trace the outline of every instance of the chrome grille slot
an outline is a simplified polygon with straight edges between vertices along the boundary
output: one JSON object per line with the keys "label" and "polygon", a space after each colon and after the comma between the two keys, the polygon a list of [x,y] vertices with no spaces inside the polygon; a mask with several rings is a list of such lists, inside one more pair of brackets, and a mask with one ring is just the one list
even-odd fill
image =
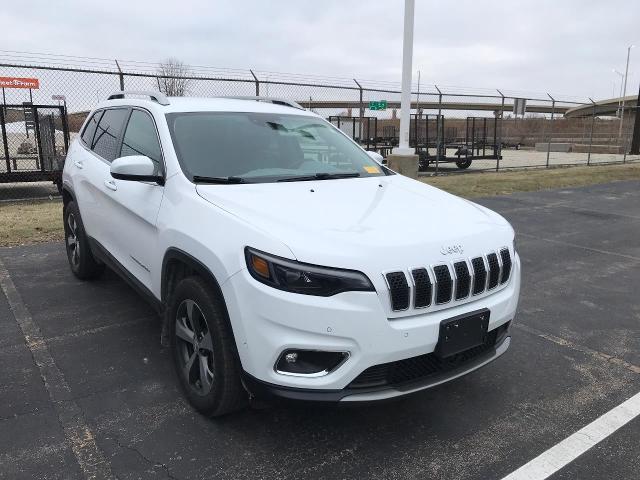
{"label": "chrome grille slot", "polygon": [[458,300],[463,299],[469,296],[470,289],[471,283],[471,278],[467,264],[465,261],[459,261],[454,264],[454,269],[456,277],[456,286],[455,299]]}
{"label": "chrome grille slot", "polygon": [[453,282],[449,268],[447,265],[438,265],[433,268],[435,276],[436,296],[436,304],[443,304],[448,302],[452,299]]}
{"label": "chrome grille slot", "polygon": [[486,284],[487,276],[487,272],[484,261],[482,257],[476,257],[471,260],[472,265],[474,273],[473,295],[477,295],[484,292]]}
{"label": "chrome grille slot", "polygon": [[498,285],[500,274],[500,266],[497,255],[493,252],[487,255],[487,259],[489,267],[489,278],[488,285],[487,289],[490,290],[494,288]]}
{"label": "chrome grille slot", "polygon": [[410,297],[409,292],[410,289],[405,274],[402,272],[389,272],[385,276],[390,293],[392,310],[396,311],[407,310],[409,306]]}
{"label": "chrome grille slot", "polygon": [[502,284],[506,283],[509,279],[511,271],[512,266],[512,262],[509,250],[505,248],[500,251],[502,263],[502,273],[500,283]]}
{"label": "chrome grille slot", "polygon": [[423,308],[428,306],[431,304],[432,294],[432,286],[428,271],[424,268],[418,268],[411,271],[414,284],[414,308]]}

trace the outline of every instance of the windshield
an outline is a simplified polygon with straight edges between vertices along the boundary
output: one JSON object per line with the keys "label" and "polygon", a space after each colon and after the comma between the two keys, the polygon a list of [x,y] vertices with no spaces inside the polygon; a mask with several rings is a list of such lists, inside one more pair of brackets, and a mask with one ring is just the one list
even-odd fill
{"label": "windshield", "polygon": [[222,179],[235,181],[229,183],[248,182],[267,182],[378,176],[388,173],[356,145],[328,123],[316,117],[295,115],[282,115],[267,113],[211,112],[167,113],[168,123],[175,149],[183,171],[191,180]]}

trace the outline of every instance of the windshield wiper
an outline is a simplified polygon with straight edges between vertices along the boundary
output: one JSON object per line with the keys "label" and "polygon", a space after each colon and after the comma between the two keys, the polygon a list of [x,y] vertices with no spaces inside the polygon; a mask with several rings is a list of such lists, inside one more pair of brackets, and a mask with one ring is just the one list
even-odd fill
{"label": "windshield wiper", "polygon": [[309,175],[288,177],[282,178],[276,181],[281,182],[307,181],[320,180],[325,180],[346,178],[350,178],[359,177],[361,173],[355,172],[333,173],[324,172],[320,172],[313,175]]}
{"label": "windshield wiper", "polygon": [[220,177],[214,177],[193,175],[193,182],[196,183],[221,184],[233,184],[246,183],[245,179],[241,177],[234,176]]}

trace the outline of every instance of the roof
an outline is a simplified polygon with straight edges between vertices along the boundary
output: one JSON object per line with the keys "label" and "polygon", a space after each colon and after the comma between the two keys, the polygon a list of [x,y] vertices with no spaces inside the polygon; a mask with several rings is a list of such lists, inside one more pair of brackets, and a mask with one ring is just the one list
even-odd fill
{"label": "roof", "polygon": [[96,108],[118,105],[139,106],[162,113],[214,111],[270,113],[315,116],[313,112],[296,108],[289,106],[271,103],[264,101],[257,101],[253,98],[209,97],[167,97],[168,105],[164,105],[148,98],[129,97],[122,99],[113,99],[100,102]]}

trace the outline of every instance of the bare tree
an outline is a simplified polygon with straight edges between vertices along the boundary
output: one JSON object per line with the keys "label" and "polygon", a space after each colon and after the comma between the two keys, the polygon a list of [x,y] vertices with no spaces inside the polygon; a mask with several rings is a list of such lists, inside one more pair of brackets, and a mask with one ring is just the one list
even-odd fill
{"label": "bare tree", "polygon": [[167,96],[186,96],[191,79],[185,78],[189,76],[189,69],[183,62],[175,58],[168,58],[161,63],[157,71],[158,89]]}

